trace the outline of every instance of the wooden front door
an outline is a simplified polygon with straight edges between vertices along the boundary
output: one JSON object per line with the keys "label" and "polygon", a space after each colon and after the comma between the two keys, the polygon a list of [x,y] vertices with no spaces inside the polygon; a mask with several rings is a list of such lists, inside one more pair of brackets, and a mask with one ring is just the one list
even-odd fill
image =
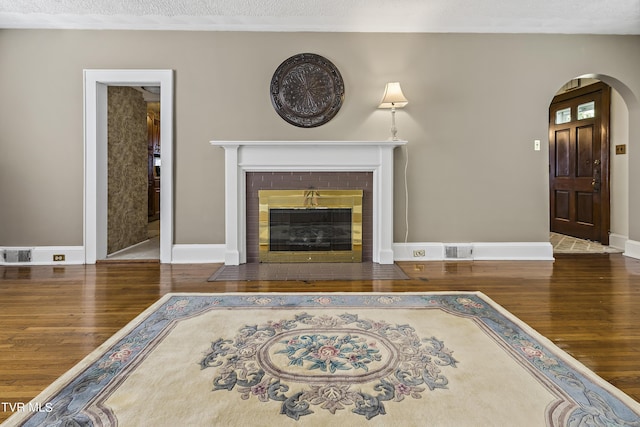
{"label": "wooden front door", "polygon": [[608,245],[610,213],[609,198],[609,120],[610,88],[603,83],[597,83],[555,97],[549,109],[550,175],[550,209],[551,231],[593,241]]}

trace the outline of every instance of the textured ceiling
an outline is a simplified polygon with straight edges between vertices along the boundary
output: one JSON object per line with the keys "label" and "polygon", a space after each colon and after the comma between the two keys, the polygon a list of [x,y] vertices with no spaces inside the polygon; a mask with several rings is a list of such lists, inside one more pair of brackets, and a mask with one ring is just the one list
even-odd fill
{"label": "textured ceiling", "polygon": [[313,0],[61,0],[0,0],[0,28],[137,29],[265,31],[344,31],[367,32],[452,32],[475,33],[561,33],[584,34],[640,34],[640,0]]}

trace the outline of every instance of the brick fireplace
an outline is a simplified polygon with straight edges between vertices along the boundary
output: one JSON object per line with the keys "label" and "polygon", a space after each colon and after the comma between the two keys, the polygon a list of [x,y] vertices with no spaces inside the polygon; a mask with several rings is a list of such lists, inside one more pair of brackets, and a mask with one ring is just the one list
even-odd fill
{"label": "brick fireplace", "polygon": [[257,191],[261,189],[330,189],[363,189],[363,259],[382,264],[393,264],[393,152],[396,147],[406,144],[406,141],[212,141],[211,145],[225,148],[225,236],[226,240],[225,265],[235,265],[258,261],[258,252],[257,205]]}
{"label": "brick fireplace", "polygon": [[331,172],[309,172],[246,172],[246,238],[247,262],[258,262],[260,258],[258,248],[259,239],[258,226],[259,222],[258,213],[259,208],[258,203],[259,198],[258,194],[260,190],[307,190],[312,189],[316,190],[321,194],[326,194],[323,190],[362,190],[362,261],[371,261],[373,245],[372,238],[373,204],[373,172],[358,172],[343,171]]}

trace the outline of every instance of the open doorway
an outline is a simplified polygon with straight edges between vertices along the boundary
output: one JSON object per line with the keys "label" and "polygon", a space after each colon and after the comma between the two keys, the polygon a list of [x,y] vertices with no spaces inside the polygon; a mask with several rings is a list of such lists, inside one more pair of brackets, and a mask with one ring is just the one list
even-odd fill
{"label": "open doorway", "polygon": [[551,104],[549,113],[550,211],[551,231],[608,245],[609,219],[609,121],[610,87],[600,82],[595,82],[585,85],[578,84],[575,89],[571,89],[555,96]]}
{"label": "open doorway", "polygon": [[173,90],[173,70],[84,70],[85,88],[85,225],[84,229],[85,263],[92,264],[107,257],[108,249],[108,130],[107,122],[108,102],[108,88],[113,86],[132,87],[160,87],[160,102],[163,107],[160,113],[160,132],[163,139],[158,160],[162,167],[159,203],[162,221],[159,225],[160,263],[170,263],[172,259],[173,225]]}
{"label": "open doorway", "polygon": [[160,178],[161,160],[160,117],[160,87],[156,86],[133,87],[121,86],[109,86],[108,91],[108,207],[107,260],[128,261],[160,261]]}
{"label": "open doorway", "polygon": [[[569,81],[555,96],[549,108],[549,185],[550,207],[550,237],[555,253],[600,253],[621,252],[624,246],[612,228],[612,222],[615,229],[622,230],[621,222],[627,222],[621,214],[628,210],[622,187],[626,188],[627,176],[624,156],[620,157],[620,146],[626,147],[621,138],[628,114],[621,97],[605,83],[595,79],[582,78]],[[612,129],[616,129],[616,138],[612,139]]]}

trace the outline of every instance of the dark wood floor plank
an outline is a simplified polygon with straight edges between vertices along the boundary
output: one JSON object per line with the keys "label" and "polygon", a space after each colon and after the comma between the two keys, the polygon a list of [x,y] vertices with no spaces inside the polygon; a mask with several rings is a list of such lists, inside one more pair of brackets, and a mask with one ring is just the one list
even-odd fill
{"label": "dark wood floor plank", "polygon": [[[481,291],[544,335],[588,367],[640,402],[640,261],[617,254],[606,255],[558,255],[555,262],[542,261],[510,262],[403,262],[399,264],[409,276],[409,280],[285,282],[206,282],[220,265],[214,264],[182,265],[164,265],[149,263],[107,263],[89,266],[48,266],[22,267],[0,266],[0,402],[28,402],[47,386],[167,292],[386,292]],[[11,414],[0,407],[0,422]]]}

